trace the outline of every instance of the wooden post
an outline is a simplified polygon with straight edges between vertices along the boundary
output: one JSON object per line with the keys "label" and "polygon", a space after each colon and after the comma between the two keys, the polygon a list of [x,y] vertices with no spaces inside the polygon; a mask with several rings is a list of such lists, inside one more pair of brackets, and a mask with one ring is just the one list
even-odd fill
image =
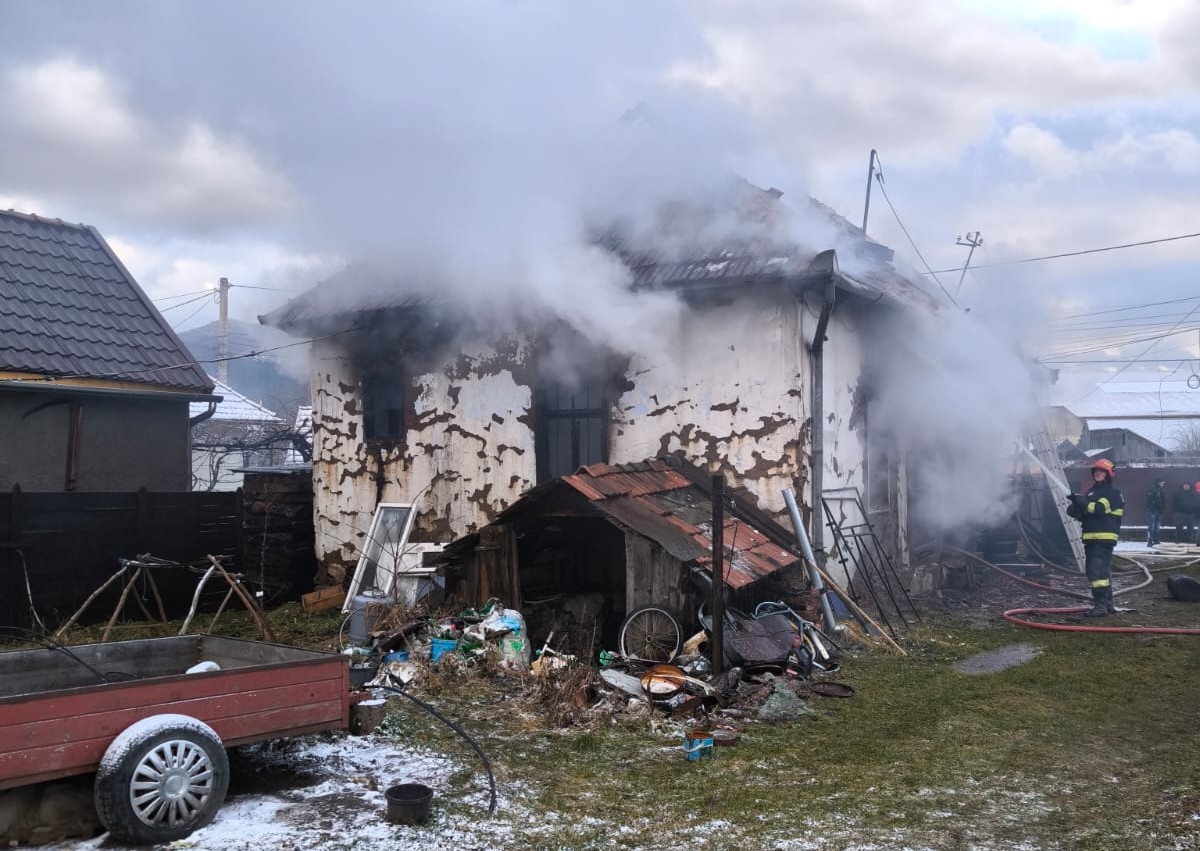
{"label": "wooden post", "polygon": [[712,670],[714,674],[721,674],[724,670],[723,636],[725,571],[724,566],[723,523],[723,508],[725,485],[723,475],[715,474],[712,480],[712,578],[711,598],[712,626],[711,632],[712,648]]}

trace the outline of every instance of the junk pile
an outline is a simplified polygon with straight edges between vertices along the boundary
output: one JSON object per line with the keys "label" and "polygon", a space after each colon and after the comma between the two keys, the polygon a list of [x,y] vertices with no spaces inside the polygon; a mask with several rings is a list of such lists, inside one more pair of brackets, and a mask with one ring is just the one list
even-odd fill
{"label": "junk pile", "polygon": [[415,617],[410,609],[406,622],[377,622],[363,634],[358,624],[350,632],[366,640],[343,651],[351,657],[351,684],[357,688],[405,687],[425,674],[465,674],[472,668],[482,673],[515,676],[524,683],[522,693],[550,723],[560,727],[588,724],[620,714],[662,719],[704,736],[694,737],[688,759],[710,756],[713,743],[728,744],[737,739],[742,721],[786,722],[814,715],[811,699],[852,697],[854,688],[828,679],[839,670],[840,649],[826,634],[783,602],[762,603],[751,615],[730,607],[725,612],[723,670],[715,675],[711,659],[711,621],[702,608],[697,617],[702,628],[685,641],[675,641],[657,660],[603,650],[595,661],[560,649],[571,645],[571,636],[550,632],[536,649],[531,644],[523,614],[493,598],[480,608],[466,608],[452,615]]}
{"label": "junk pile", "polygon": [[350,677],[352,689],[395,682],[407,685],[428,665],[487,663],[503,669],[529,670],[531,653],[523,615],[519,611],[505,608],[493,597],[482,607],[463,609],[454,615],[424,616],[422,608],[391,607],[378,603],[354,609],[343,625],[343,636],[348,632],[350,644],[341,651],[350,658]]}

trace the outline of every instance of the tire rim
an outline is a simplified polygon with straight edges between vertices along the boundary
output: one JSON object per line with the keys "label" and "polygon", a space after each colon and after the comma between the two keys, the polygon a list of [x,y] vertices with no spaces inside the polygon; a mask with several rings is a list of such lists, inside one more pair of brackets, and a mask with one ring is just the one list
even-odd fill
{"label": "tire rim", "polygon": [[161,743],[152,749],[139,761],[132,774],[130,786],[130,800],[134,814],[143,823],[151,827],[173,827],[188,823],[201,813],[213,790],[214,773],[210,759],[202,747],[191,741],[176,739]]}
{"label": "tire rim", "polygon": [[623,638],[624,649],[627,654],[653,661],[668,662],[678,649],[680,635],[675,621],[668,613],[655,609],[647,609],[635,614],[633,618],[625,627]]}

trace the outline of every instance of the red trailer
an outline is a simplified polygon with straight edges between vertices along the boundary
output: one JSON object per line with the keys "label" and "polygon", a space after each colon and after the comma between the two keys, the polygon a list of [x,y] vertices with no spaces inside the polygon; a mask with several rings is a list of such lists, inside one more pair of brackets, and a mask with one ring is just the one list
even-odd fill
{"label": "red trailer", "polygon": [[140,845],[181,839],[213,819],[225,796],[230,774],[226,747],[300,734],[348,728],[351,700],[347,658],[288,646],[210,636],[183,636],[0,653],[0,790],[95,771],[95,799],[101,820],[115,838]]}

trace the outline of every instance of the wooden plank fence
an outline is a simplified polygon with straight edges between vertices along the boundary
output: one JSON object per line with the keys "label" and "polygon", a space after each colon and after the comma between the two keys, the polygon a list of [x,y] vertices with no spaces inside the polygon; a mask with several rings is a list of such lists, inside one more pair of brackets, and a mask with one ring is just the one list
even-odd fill
{"label": "wooden plank fence", "polygon": [[[166,559],[189,563],[210,554],[232,556],[235,571],[243,561],[242,492],[112,493],[23,493],[18,486],[8,493],[0,493],[0,626],[28,626],[32,620],[31,605],[48,627],[63,621],[97,588],[119,568],[119,560],[147,553]],[[185,614],[198,578],[187,570],[159,570],[154,574],[170,617]],[[118,582],[94,603],[86,621],[109,617],[120,595]],[[155,611],[149,589],[137,589],[150,604]],[[132,601],[126,611],[139,611]]]}

